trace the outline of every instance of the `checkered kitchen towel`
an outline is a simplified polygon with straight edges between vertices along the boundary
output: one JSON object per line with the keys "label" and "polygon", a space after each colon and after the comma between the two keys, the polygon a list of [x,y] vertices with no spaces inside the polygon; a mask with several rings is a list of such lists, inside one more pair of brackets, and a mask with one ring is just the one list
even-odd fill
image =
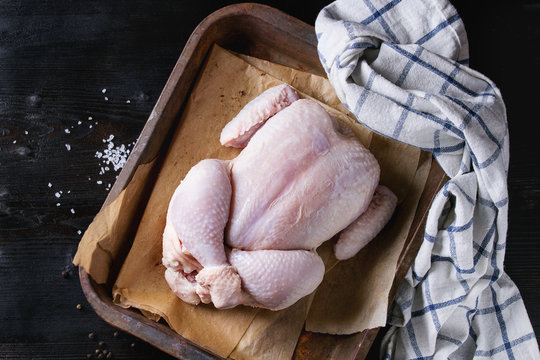
{"label": "checkered kitchen towel", "polygon": [[504,104],[498,89],[488,78],[468,67],[468,46],[464,25],[453,7],[445,0],[340,0],[322,9],[316,21],[316,29],[320,59],[341,100],[360,121],[378,133],[432,152],[450,179],[434,200],[428,216],[424,239],[421,249],[400,290],[389,317],[391,328],[384,339],[382,349],[385,358],[446,359],[490,358],[539,359],[538,345],[518,289],[504,272],[503,267],[506,240],[508,204],[507,177],[509,156],[508,131]]}

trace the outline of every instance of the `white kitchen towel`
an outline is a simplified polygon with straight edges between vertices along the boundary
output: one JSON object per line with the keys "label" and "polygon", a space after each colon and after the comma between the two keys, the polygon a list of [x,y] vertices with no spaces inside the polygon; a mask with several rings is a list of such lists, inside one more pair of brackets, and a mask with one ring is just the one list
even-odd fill
{"label": "white kitchen towel", "polygon": [[320,59],[342,102],[354,113],[358,120],[376,132],[431,152],[450,179],[436,196],[428,215],[423,243],[413,265],[409,271],[389,314],[388,322],[392,326],[383,340],[382,355],[385,359],[459,359],[481,358],[540,359],[537,341],[518,289],[504,272],[503,263],[506,242],[508,205],[507,176],[509,157],[509,138],[505,108],[500,92],[493,82],[480,73],[468,67],[468,46],[464,24],[453,7],[447,0],[339,0],[322,9],[315,23]]}

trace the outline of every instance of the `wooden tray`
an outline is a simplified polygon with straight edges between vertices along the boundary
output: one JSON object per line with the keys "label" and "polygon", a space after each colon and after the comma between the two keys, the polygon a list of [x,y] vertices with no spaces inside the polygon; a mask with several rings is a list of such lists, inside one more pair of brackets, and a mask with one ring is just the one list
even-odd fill
{"label": "wooden tray", "polygon": [[[200,68],[212,44],[217,43],[224,48],[260,58],[319,75],[326,76],[318,58],[314,28],[282,12],[267,6],[249,3],[228,6],[215,12],[202,21],[190,37],[163,90],[147,122],[132,153],[105,201],[104,206],[112,202],[129,183],[138,165],[155,160],[154,167],[159,167],[159,158],[168,145],[168,136],[176,126],[184,103],[197,76]],[[81,286],[89,302],[99,316],[109,323],[137,337],[178,358],[199,359],[215,359],[214,355],[183,338],[162,322],[156,323],[141,315],[137,310],[125,309],[113,304],[110,290],[122,261],[112,265],[110,281],[104,285],[97,285],[81,267],[79,271]],[[361,359],[365,357],[379,329],[373,329],[347,336],[336,336],[302,331],[294,355],[294,359]],[[428,180],[418,206],[412,226],[397,265],[395,278],[390,294],[391,301],[394,297],[398,287],[415,257],[422,240],[425,221],[431,202],[445,180],[445,175],[434,160]],[[147,199],[141,198],[140,203],[142,209]],[[130,243],[124,247],[129,250]],[[138,217],[133,222],[138,223]]]}

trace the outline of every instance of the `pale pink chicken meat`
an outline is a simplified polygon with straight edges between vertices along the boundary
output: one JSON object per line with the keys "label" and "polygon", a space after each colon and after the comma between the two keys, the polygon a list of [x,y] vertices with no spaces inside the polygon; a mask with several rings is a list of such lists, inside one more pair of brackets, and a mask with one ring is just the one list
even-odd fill
{"label": "pale pink chicken meat", "polygon": [[295,101],[299,99],[298,95],[291,87],[284,85],[279,85],[271,88],[264,92],[249,103],[249,106],[245,106],[236,117],[231,120],[223,129],[220,138],[221,144],[225,146],[242,148],[246,146],[252,136],[264,123],[268,119]]}
{"label": "pale pink chicken meat", "polygon": [[375,157],[348,131],[312,100],[299,100],[297,95],[287,84],[270,89],[248,104],[223,130],[220,141],[227,146],[245,147],[235,159],[228,161],[209,159],[202,161],[191,169],[176,190],[169,205],[163,240],[163,263],[166,267],[165,278],[176,295],[186,302],[193,304],[212,302],[217,308],[229,308],[241,304],[277,310],[286,308],[316,289],[324,276],[324,264],[315,251],[319,245],[341,232],[335,247],[335,256],[342,260],[352,257],[378,233],[390,219],[398,199],[388,188],[378,185],[380,169]]}

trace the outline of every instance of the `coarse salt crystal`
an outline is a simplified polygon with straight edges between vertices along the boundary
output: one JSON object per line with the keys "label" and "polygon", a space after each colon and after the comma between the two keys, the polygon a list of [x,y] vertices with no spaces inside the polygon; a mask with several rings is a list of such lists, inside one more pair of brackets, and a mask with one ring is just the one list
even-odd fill
{"label": "coarse salt crystal", "polygon": [[72,208],[71,207],[70,212],[73,214],[75,214],[75,210]]}
{"label": "coarse salt crystal", "polygon": [[71,148],[70,144],[65,144],[66,149],[69,151],[71,150]]}
{"label": "coarse salt crystal", "polygon": [[106,139],[102,139],[102,142],[107,144],[107,148],[102,151],[98,151],[95,153],[95,157],[101,160],[100,167],[100,171],[99,175],[102,175],[106,172],[111,170],[111,168],[117,171],[122,169],[127,160],[128,154],[129,156],[129,151],[124,144],[117,146],[113,143],[115,137],[112,133]]}
{"label": "coarse salt crystal", "polygon": [[60,203],[56,203],[56,206],[59,207],[60,205]]}
{"label": "coarse salt crystal", "polygon": [[13,144],[16,144],[17,141],[15,140],[14,139]]}
{"label": "coarse salt crystal", "polygon": [[94,126],[90,125],[89,124],[89,128],[92,128]]}
{"label": "coarse salt crystal", "polygon": [[52,185],[49,181],[48,186],[50,189],[52,186]]}
{"label": "coarse salt crystal", "polygon": [[83,123],[80,121],[78,121],[77,124],[80,125]]}
{"label": "coarse salt crystal", "polygon": [[77,230],[77,234],[80,235],[82,234],[81,230]]}
{"label": "coarse salt crystal", "polygon": [[69,134],[70,132],[70,130],[66,128],[64,131],[65,131],[65,133]]}
{"label": "coarse salt crystal", "polygon": [[103,183],[101,182],[103,181],[99,180],[95,182],[100,185]]}
{"label": "coarse salt crystal", "polygon": [[105,88],[103,88],[102,91],[103,94],[106,93],[107,89]]}
{"label": "coarse salt crystal", "polygon": [[61,196],[62,195],[58,192],[56,192],[55,195],[56,198],[60,198]]}
{"label": "coarse salt crystal", "polygon": [[104,97],[105,101],[108,101],[109,100],[108,97]]}
{"label": "coarse salt crystal", "polygon": [[132,102],[128,99],[127,101],[126,99],[126,103],[128,103],[128,104]]}
{"label": "coarse salt crystal", "polygon": [[26,130],[24,131],[25,135],[28,135],[28,131]]}
{"label": "coarse salt crystal", "polygon": [[92,121],[90,120],[93,120],[92,116],[90,116],[89,115],[88,120]]}

